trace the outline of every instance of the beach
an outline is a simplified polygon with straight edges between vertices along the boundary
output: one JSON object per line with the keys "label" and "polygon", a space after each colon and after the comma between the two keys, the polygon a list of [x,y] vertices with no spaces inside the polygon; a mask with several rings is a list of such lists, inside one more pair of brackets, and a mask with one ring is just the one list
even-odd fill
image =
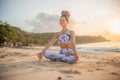
{"label": "beach", "polygon": [[[78,63],[76,64],[70,64],[68,63],[51,61],[45,58],[40,62],[39,60],[38,62],[37,53],[38,53],[44,48],[42,47],[36,48],[32,47],[28,47],[16,48],[2,47],[4,48],[0,48],[0,80],[58,80],[58,78],[58,77],[62,79],[59,79],[60,80],[120,80],[120,53],[108,52],[92,52],[82,51],[78,51],[79,59]],[[60,50],[58,49],[50,48],[49,50],[54,52],[58,52]]]}

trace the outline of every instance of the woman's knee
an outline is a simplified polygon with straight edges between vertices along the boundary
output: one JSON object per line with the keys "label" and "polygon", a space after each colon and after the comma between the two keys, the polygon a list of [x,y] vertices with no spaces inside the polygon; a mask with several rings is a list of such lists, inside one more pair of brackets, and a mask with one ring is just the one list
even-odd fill
{"label": "woman's knee", "polygon": [[49,57],[51,54],[51,52],[47,51],[44,52],[44,57]]}
{"label": "woman's knee", "polygon": [[48,58],[55,53],[49,51],[45,51],[44,53],[44,57]]}
{"label": "woman's knee", "polygon": [[66,57],[68,58],[66,59],[68,63],[73,64],[75,60],[75,57],[73,56],[68,56],[70,57]]}

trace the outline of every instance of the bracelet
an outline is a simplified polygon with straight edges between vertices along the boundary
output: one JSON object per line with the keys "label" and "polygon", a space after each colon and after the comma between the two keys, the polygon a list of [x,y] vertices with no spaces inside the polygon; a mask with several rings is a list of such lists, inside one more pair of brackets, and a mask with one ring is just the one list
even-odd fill
{"label": "bracelet", "polygon": [[44,48],[42,51],[43,52],[45,52]]}

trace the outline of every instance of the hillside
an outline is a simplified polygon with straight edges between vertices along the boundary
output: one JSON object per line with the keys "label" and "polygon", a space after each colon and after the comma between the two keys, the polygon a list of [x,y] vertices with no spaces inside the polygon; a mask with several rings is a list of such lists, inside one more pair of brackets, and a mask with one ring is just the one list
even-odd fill
{"label": "hillside", "polygon": [[[3,43],[7,42],[8,43],[13,43],[13,45],[17,45],[15,44],[19,45],[18,44],[26,46],[29,45],[33,44],[34,45],[38,45],[42,46],[45,45],[49,40],[50,42],[50,40],[54,34],[55,33],[32,33],[24,31],[17,27],[13,26],[9,25],[11,24],[3,23],[5,24],[0,24],[0,44],[3,45]],[[109,41],[104,38],[105,37],[99,36],[75,36],[76,40],[76,43],[79,44],[85,43],[98,42]],[[57,45],[57,43],[54,44]]]}

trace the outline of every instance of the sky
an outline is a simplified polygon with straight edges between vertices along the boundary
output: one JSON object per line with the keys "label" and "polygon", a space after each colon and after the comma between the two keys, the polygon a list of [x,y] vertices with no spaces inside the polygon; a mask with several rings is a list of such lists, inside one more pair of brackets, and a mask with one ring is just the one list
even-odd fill
{"label": "sky", "polygon": [[19,27],[23,30],[30,32],[34,32],[36,33],[41,32],[39,33],[46,32],[53,32],[60,31],[61,28],[59,24],[59,20],[60,14],[62,10],[67,10],[70,12],[71,16],[71,20],[69,25],[69,29],[74,30],[77,36],[78,35],[103,35],[108,38],[113,39],[113,38],[117,39],[118,38],[120,39],[120,16],[120,0],[0,0],[0,20],[5,21],[14,26]]}

